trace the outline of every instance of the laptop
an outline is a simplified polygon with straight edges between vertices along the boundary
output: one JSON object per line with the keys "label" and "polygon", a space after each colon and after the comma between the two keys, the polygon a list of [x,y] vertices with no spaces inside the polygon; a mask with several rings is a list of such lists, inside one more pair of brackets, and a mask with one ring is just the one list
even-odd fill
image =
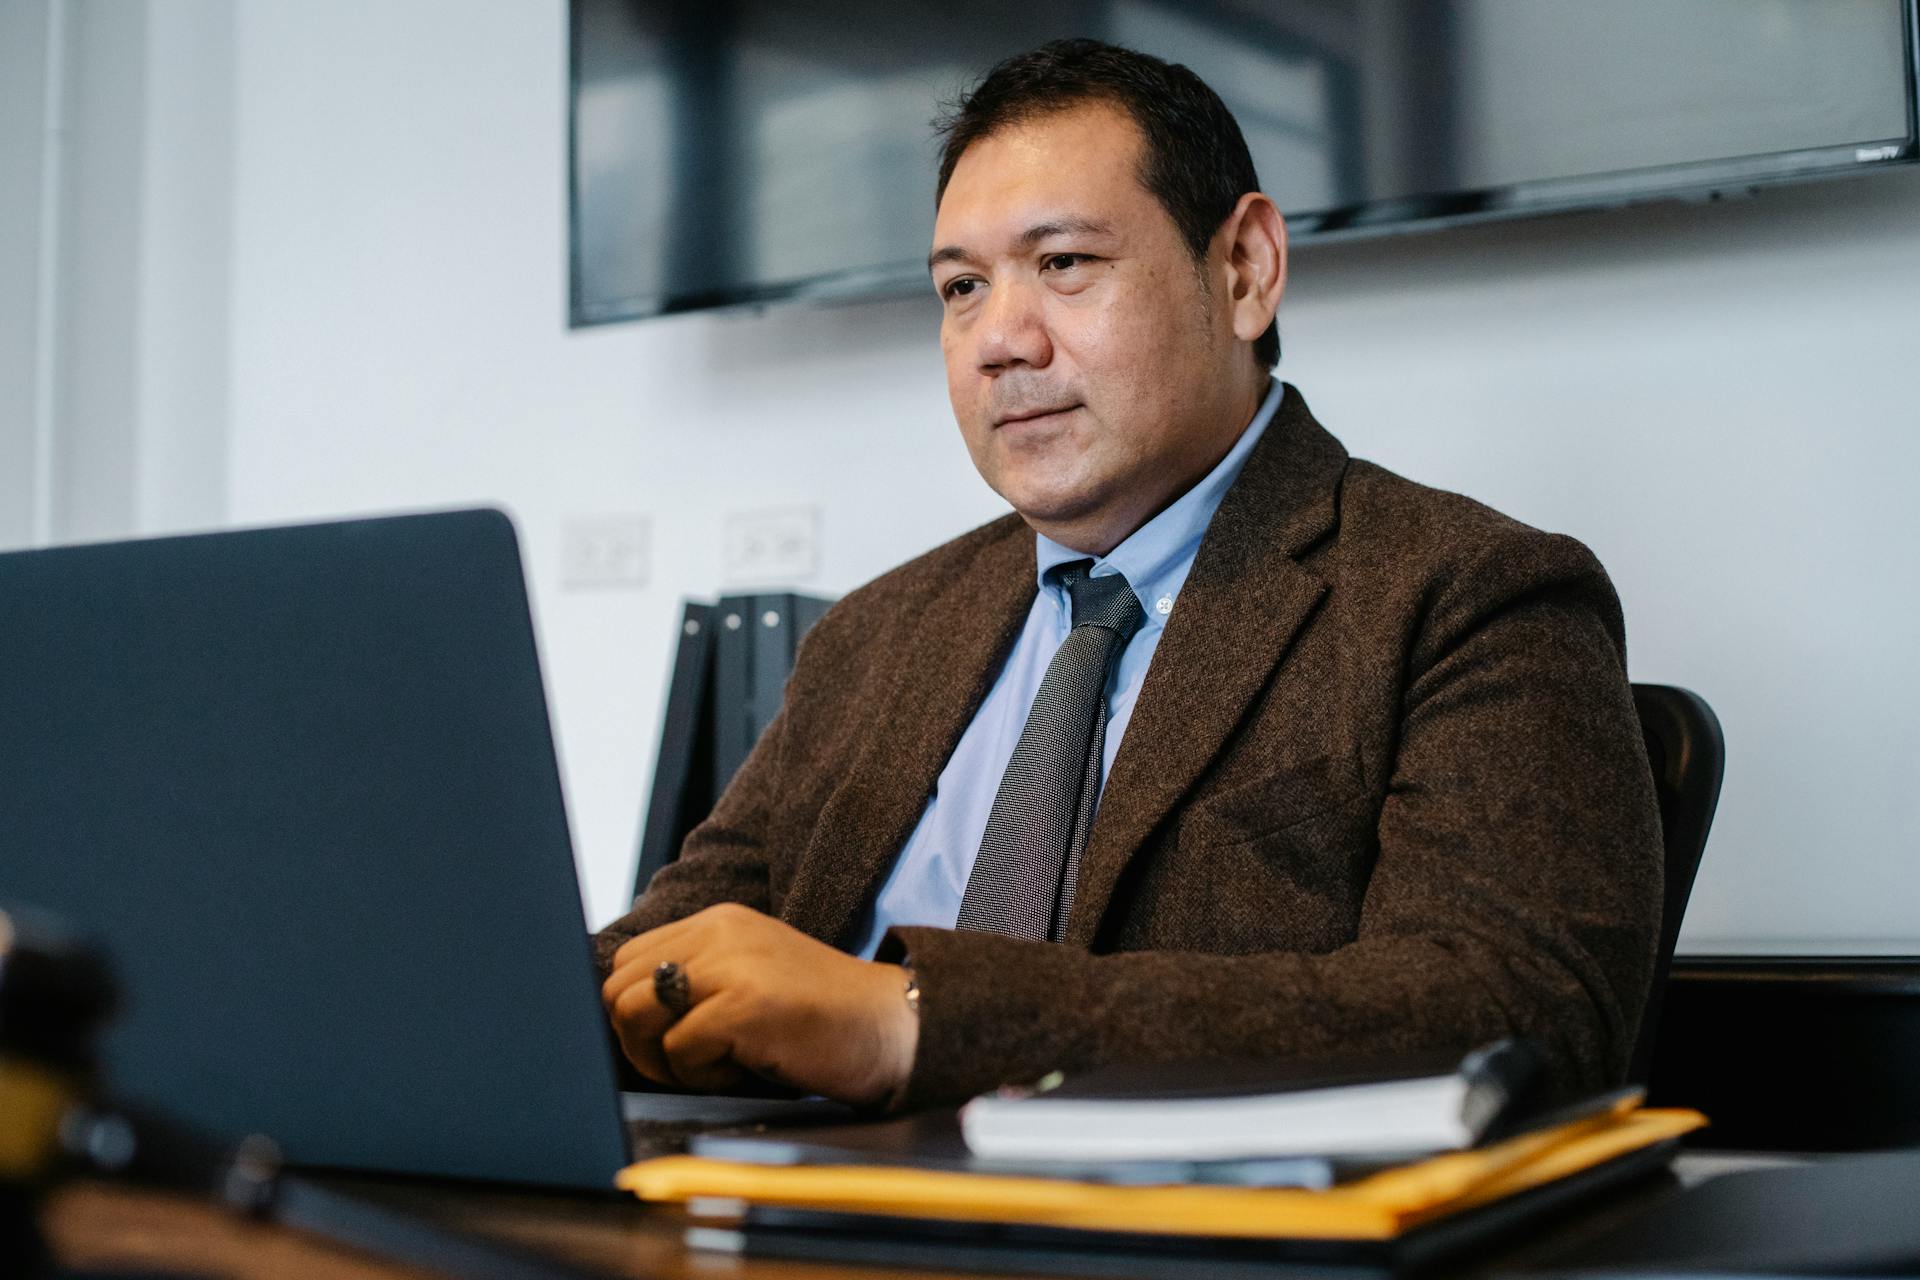
{"label": "laptop", "polygon": [[0,554],[0,908],[47,916],[99,943],[125,995],[103,1041],[103,1078],[112,1094],[223,1139],[264,1132],[295,1165],[605,1190],[634,1151],[630,1118],[647,1134],[757,1118],[783,1109],[780,1102],[621,1097],[587,937],[515,530],[504,513],[481,509]]}

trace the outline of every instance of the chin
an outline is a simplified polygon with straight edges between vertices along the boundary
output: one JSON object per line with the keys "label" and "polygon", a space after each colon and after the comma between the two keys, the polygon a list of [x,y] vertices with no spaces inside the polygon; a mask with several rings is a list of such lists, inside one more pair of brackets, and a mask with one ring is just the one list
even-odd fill
{"label": "chin", "polygon": [[988,482],[1014,509],[1029,520],[1056,524],[1071,522],[1098,510],[1111,496],[1114,486],[1113,477],[1103,476],[1082,442],[1056,439],[1048,449],[1001,450]]}
{"label": "chin", "polygon": [[1069,523],[1090,514],[1100,506],[1097,496],[1086,488],[1051,486],[1022,486],[1016,484],[1000,490],[1002,496],[1027,520],[1055,525]]}

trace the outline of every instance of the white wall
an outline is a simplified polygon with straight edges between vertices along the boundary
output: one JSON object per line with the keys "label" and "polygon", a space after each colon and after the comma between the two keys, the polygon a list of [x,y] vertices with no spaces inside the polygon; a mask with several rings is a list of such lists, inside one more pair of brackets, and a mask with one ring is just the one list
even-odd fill
{"label": "white wall", "polygon": [[41,349],[43,280],[46,270],[45,204],[52,131],[49,116],[49,65],[60,60],[49,52],[50,16],[47,4],[0,4],[0,550],[27,545],[34,541],[41,483],[38,473],[41,429]]}
{"label": "white wall", "polygon": [[[240,522],[471,501],[508,505],[523,529],[591,916],[602,920],[624,906],[681,597],[716,593],[725,514],[800,502],[823,506],[821,573],[803,586],[837,593],[1000,509],[971,470],[949,421],[929,299],[817,312],[693,317],[574,333],[565,329],[565,6],[245,4],[239,7],[233,291],[231,513]],[[568,516],[626,513],[652,517],[653,579],[644,592],[566,592],[559,586],[560,526]]]}
{"label": "white wall", "polygon": [[[222,372],[217,422],[167,455],[175,485],[222,475],[216,519],[241,523],[493,500],[514,510],[525,538],[591,920],[615,913],[627,886],[679,597],[716,591],[726,513],[803,502],[824,511],[821,572],[803,586],[836,593],[1001,509],[968,468],[945,406],[931,299],[663,320],[581,332],[565,330],[565,12],[560,0],[510,5],[194,1],[215,61],[228,55],[232,133],[224,180],[226,307],[196,313],[193,367]],[[1301,252],[1283,315],[1287,374],[1354,451],[1588,540],[1611,568],[1627,606],[1634,677],[1692,685],[1719,708],[1731,743],[1727,788],[1682,945],[1690,949],[1920,949],[1920,889],[1908,871],[1920,829],[1907,796],[1920,770],[1920,677],[1908,665],[1920,632],[1913,582],[1920,522],[1905,494],[1920,454],[1908,365],[1920,331],[1920,172],[1775,192],[1741,205],[1621,211]],[[628,513],[653,520],[652,582],[643,591],[567,592],[558,578],[561,525],[574,516]]]}
{"label": "white wall", "polygon": [[24,546],[32,540],[35,503],[35,374],[40,286],[40,197],[46,141],[46,10],[40,6],[0,4],[0,549]]}
{"label": "white wall", "polygon": [[8,0],[0,18],[0,547],[215,526],[224,520],[229,279],[233,62],[231,0],[171,0],[163,4],[94,0]]}
{"label": "white wall", "polygon": [[1920,407],[1913,378],[1920,327],[1920,173],[1913,172],[1771,192],[1735,206],[1648,209],[1484,228],[1391,244],[1347,246],[1303,257],[1287,315],[1290,372],[1353,451],[1588,541],[1608,567],[1625,603],[1633,678],[1691,686],[1717,707],[1729,740],[1725,792],[1682,937],[1687,950],[1920,950],[1920,819],[1912,799],[1920,767],[1920,515],[1911,496],[1920,467]]}

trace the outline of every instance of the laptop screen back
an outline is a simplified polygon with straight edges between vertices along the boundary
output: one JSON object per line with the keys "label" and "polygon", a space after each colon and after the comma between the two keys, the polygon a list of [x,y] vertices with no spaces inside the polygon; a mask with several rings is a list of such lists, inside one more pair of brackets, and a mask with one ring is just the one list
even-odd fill
{"label": "laptop screen back", "polygon": [[516,539],[505,515],[474,511],[32,551],[0,556],[0,906],[50,913],[104,946],[127,996],[104,1044],[108,1088],[219,1136],[265,1132],[298,1164],[605,1188],[625,1155],[609,1043],[594,981]]}

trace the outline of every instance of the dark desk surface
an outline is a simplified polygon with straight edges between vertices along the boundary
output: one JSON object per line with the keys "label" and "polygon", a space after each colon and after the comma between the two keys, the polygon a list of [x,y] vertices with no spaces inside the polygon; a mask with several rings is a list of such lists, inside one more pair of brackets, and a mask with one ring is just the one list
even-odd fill
{"label": "dark desk surface", "polygon": [[[78,1269],[173,1270],[225,1280],[424,1280],[444,1273],[387,1262],[293,1230],[243,1219],[204,1201],[105,1183],[83,1183],[60,1190],[46,1208],[42,1225],[62,1265]],[[457,1224],[593,1272],[655,1280],[711,1280],[730,1276],[806,1280],[850,1274],[880,1276],[871,1269],[751,1259],[688,1250],[681,1240],[685,1221],[679,1211],[614,1200],[571,1199],[464,1187],[422,1191]],[[914,1275],[962,1280],[960,1273],[924,1271]]]}
{"label": "dark desk surface", "polygon": [[[70,1267],[177,1270],[238,1280],[412,1280],[437,1273],[381,1261],[290,1229],[245,1220],[203,1201],[103,1183],[83,1183],[61,1190],[48,1205],[44,1225],[60,1259]],[[387,1187],[377,1189],[387,1203],[413,1202],[442,1220],[602,1274],[687,1280],[734,1276],[813,1280],[826,1276],[901,1274],[860,1267],[753,1259],[687,1250],[682,1241],[683,1218],[678,1212],[615,1199],[593,1200],[479,1188]],[[1791,1161],[1785,1157],[1690,1152],[1679,1157],[1674,1174],[1602,1201],[1583,1212],[1516,1241],[1497,1258],[1483,1259],[1461,1275],[1523,1262],[1530,1256],[1719,1173]],[[918,1277],[957,1277],[964,1273],[916,1271]]]}

